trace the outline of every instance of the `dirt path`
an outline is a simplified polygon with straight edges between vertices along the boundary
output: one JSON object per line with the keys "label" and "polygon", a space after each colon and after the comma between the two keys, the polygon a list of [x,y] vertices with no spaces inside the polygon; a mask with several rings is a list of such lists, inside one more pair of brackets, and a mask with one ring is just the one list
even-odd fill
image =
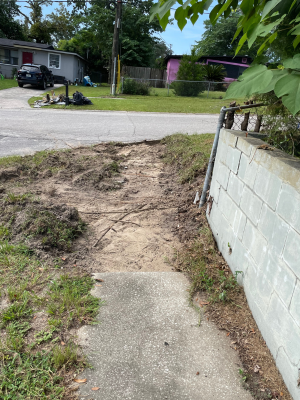
{"label": "dirt path", "polygon": [[[82,218],[89,223],[88,234],[83,238],[78,240],[76,245],[77,251],[71,262],[75,261],[92,272],[137,271],[173,271],[168,261],[172,259],[175,249],[179,243],[174,227],[177,215],[177,197],[174,193],[178,186],[173,177],[163,172],[163,165],[157,156],[161,149],[150,145],[143,145],[121,147],[111,146],[114,160],[125,160],[120,163],[120,174],[100,184],[100,190],[82,187],[80,191],[74,184],[85,180],[87,174],[94,175],[94,170],[89,171],[79,174],[70,181],[62,181],[51,178],[48,184],[54,188],[55,194],[52,198],[73,207],[77,208]],[[102,146],[97,146],[99,152]],[[42,194],[46,199],[48,195]]]}
{"label": "dirt path", "polygon": [[[80,394],[84,397],[104,400],[129,399],[193,399],[198,400],[201,388],[205,388],[204,398],[232,399],[249,400],[252,396],[241,387],[241,379],[238,372],[242,365],[227,333],[219,331],[217,325],[207,319],[199,326],[199,314],[188,305],[188,279],[179,270],[177,251],[197,237],[201,223],[201,216],[198,209],[192,205],[196,189],[200,188],[204,177],[200,174],[194,184],[179,185],[177,172],[164,164],[161,159],[165,154],[164,144],[157,142],[130,145],[114,143],[100,144],[91,147],[71,148],[67,151],[41,153],[35,157],[26,157],[16,161],[16,166],[0,169],[0,194],[4,204],[0,223],[10,226],[12,241],[16,243],[25,238],[26,245],[32,248],[42,264],[48,264],[47,268],[39,268],[47,279],[49,267],[55,277],[59,273],[72,275],[105,276],[104,282],[95,286],[94,295],[107,301],[107,306],[101,307],[98,318],[100,325],[82,327],[87,343],[81,342],[90,362],[95,366],[94,372],[85,371],[82,377],[89,376],[89,382]],[[114,372],[119,353],[124,351],[119,357],[125,368],[116,397],[109,384],[105,383],[106,396],[101,391],[101,383],[107,376],[110,382],[117,381]],[[51,215],[58,221],[64,221],[67,228],[63,235],[57,235],[55,226],[46,230],[42,236],[32,232],[42,232],[45,215]],[[81,225],[77,210],[82,220],[87,223],[86,229],[69,247],[64,241],[71,236],[71,230]],[[64,328],[57,334],[62,343],[74,340],[78,323],[70,330]],[[127,397],[122,397],[121,386],[131,379]],[[132,369],[127,367],[130,360],[136,371],[143,371],[142,375],[132,375]],[[41,330],[32,324],[30,334],[33,338]],[[162,379],[160,363],[170,372]],[[72,370],[67,375],[68,386],[74,378]],[[170,342],[173,346],[169,354],[163,350]],[[33,208],[38,214],[38,222],[31,217]],[[92,398],[92,384],[100,388]],[[260,345],[265,353],[264,341],[260,340]],[[139,386],[143,378],[147,386]],[[108,342],[105,346],[98,350],[99,345]],[[201,377],[195,381],[197,371]],[[41,318],[47,318],[42,310]],[[226,364],[226,368],[214,367]],[[67,399],[75,398],[72,393]],[[254,353],[249,350],[252,359]]]}

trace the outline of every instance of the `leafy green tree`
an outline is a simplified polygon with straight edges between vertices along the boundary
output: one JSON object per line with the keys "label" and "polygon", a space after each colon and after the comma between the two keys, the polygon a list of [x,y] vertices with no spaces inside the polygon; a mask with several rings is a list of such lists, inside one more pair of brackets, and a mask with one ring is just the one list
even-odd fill
{"label": "leafy green tree", "polygon": [[9,39],[26,40],[26,37],[23,26],[17,21],[15,19],[19,14],[19,8],[15,1],[2,1],[0,9],[0,37]]}
{"label": "leafy green tree", "polygon": [[[159,21],[155,18],[150,24],[149,19],[150,10],[153,4],[152,0],[147,0],[123,4],[122,9],[122,27],[120,35],[120,50],[119,52],[122,64],[133,66],[141,66],[150,67],[155,66],[156,58],[162,55],[167,49],[162,40],[158,38],[155,34],[162,31]],[[88,60],[91,69],[97,69],[108,66],[111,57],[115,16],[115,9],[109,3],[99,0],[83,11],[78,23],[81,27],[70,40],[60,40],[57,47],[61,50],[70,51],[75,51]]]}
{"label": "leafy green tree", "polygon": [[[227,18],[222,17],[214,24],[209,20],[204,20],[204,26],[205,30],[200,41],[196,41],[194,47],[199,55],[224,56],[235,56],[235,49],[242,35],[241,32],[235,40],[233,40],[237,27],[238,21],[241,15],[241,12],[234,12]],[[240,50],[239,53],[254,58],[258,48],[255,44],[250,50],[245,43]]]}
{"label": "leafy green tree", "polygon": [[198,82],[203,80],[204,71],[202,65],[198,61],[198,57],[196,54],[195,49],[192,49],[191,55],[183,55],[183,56],[180,62],[179,67],[176,78],[176,81],[172,83],[172,87],[176,95],[183,96],[189,96],[187,97],[197,96],[200,92],[204,90],[203,84]]}
{"label": "leafy green tree", "polygon": [[[285,44],[289,44],[287,53],[282,52],[282,66],[276,70],[269,69],[264,65],[255,65],[247,70],[240,76],[239,81],[231,84],[227,92],[227,98],[232,98],[243,95],[250,95],[254,93],[268,93],[274,91],[275,95],[282,100],[283,105],[294,115],[300,111],[300,54],[294,54],[292,59],[292,46],[296,50],[300,42],[300,0],[218,0],[217,4],[211,9],[209,17],[213,25],[222,17],[227,18],[239,7],[242,14],[238,22],[234,40],[242,33],[236,49],[236,55],[245,43],[251,48],[258,39],[263,41],[257,51],[258,57],[271,45],[281,46],[280,38],[285,38]],[[168,24],[171,9],[178,2],[178,6],[174,16],[180,29],[184,28],[189,19],[194,25],[200,14],[209,9],[214,0],[188,0],[183,4],[181,0],[160,0],[152,7],[151,18],[158,17],[163,28]]]}
{"label": "leafy green tree", "polygon": [[51,35],[54,40],[54,43],[57,44],[61,40],[71,40],[76,34],[79,30],[80,23],[81,21],[81,17],[80,13],[75,12],[71,12],[67,9],[63,3],[59,3],[59,8],[55,8],[55,12],[48,14],[46,18],[48,22],[51,27]]}

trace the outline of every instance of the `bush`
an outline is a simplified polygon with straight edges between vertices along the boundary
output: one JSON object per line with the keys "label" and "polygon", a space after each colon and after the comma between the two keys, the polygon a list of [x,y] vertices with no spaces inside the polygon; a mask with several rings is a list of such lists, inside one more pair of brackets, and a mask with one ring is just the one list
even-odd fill
{"label": "bush", "polygon": [[129,78],[125,78],[123,84],[123,94],[140,95],[149,95],[150,93],[149,83],[141,81],[139,81]]}
{"label": "bush", "polygon": [[[204,81],[204,73],[203,66],[198,63],[198,57],[193,48],[191,55],[184,55],[181,60],[180,63],[176,78],[178,81],[173,82],[171,86],[174,91],[175,95],[181,96],[196,97],[201,92],[205,91],[205,84],[200,81]],[[191,82],[179,82],[181,81],[193,81]]]}
{"label": "bush", "polygon": [[276,96],[274,92],[268,92],[270,93],[255,96],[255,100],[258,102],[263,102],[266,106],[263,115],[263,124],[261,132],[267,135],[265,141],[271,145],[293,156],[300,157],[300,112],[293,116],[283,104],[281,100]]}
{"label": "bush", "polygon": [[193,97],[197,97],[199,93],[203,92],[205,89],[205,83],[199,82],[176,81],[175,81],[170,85],[170,88],[174,90],[175,95],[180,96]]}
{"label": "bush", "polygon": [[226,71],[223,65],[221,64],[217,65],[203,65],[204,76],[205,80],[213,82],[222,82],[226,76]]}

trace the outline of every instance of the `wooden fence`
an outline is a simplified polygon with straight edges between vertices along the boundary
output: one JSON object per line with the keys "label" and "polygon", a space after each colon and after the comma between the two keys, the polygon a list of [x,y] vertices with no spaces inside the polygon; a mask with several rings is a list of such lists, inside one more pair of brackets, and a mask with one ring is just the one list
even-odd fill
{"label": "wooden fence", "polygon": [[142,67],[123,66],[122,71],[122,76],[127,77],[146,80],[150,80],[150,86],[153,86],[158,88],[161,87],[161,88],[165,87],[167,76],[167,71],[154,68]]}

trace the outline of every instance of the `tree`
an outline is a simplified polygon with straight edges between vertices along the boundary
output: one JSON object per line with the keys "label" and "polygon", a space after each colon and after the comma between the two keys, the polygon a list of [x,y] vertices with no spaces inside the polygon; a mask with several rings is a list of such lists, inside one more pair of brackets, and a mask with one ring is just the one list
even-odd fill
{"label": "tree", "polygon": [[54,44],[58,44],[59,40],[71,40],[76,34],[78,32],[81,19],[81,15],[77,13],[68,11],[68,9],[61,2],[59,8],[56,8],[55,11],[47,15],[47,20],[51,28],[51,35],[54,40]]}
{"label": "tree", "polygon": [[203,67],[198,61],[198,57],[196,54],[195,49],[192,48],[191,55],[183,55],[179,65],[179,68],[177,73],[176,80],[172,83],[172,87],[176,95],[183,96],[190,96],[188,97],[197,96],[204,88],[203,84],[198,81],[203,81],[204,70],[203,72]]}
{"label": "tree", "polygon": [[16,3],[16,1],[2,1],[0,9],[0,37],[9,39],[26,40],[26,37],[22,25],[14,19],[19,15],[19,8]]}
{"label": "tree", "polygon": [[[241,15],[241,12],[234,12],[227,18],[222,17],[214,24],[209,20],[205,20],[204,23],[205,30],[200,41],[199,39],[194,46],[199,56],[205,55],[218,56],[234,56],[236,46],[242,36],[241,32],[235,40],[233,40],[237,27],[238,21]],[[240,50],[239,53],[254,58],[258,49],[256,44],[250,50],[245,43]]]}
{"label": "tree", "polygon": [[[247,41],[249,50],[258,39],[263,41],[257,51],[259,57],[267,47],[271,45],[279,44],[282,37],[296,49],[300,42],[300,0],[218,0],[217,4],[211,10],[209,16],[213,25],[222,17],[227,18],[239,7],[242,14],[238,21],[237,28],[234,39],[242,34],[236,49],[236,55]],[[276,96],[281,99],[285,107],[294,115],[300,110],[300,54],[294,54],[293,58],[287,58],[283,53],[282,58],[282,65],[277,69],[268,69],[264,64],[256,65],[247,69],[240,77],[238,82],[233,83],[229,88],[226,95],[227,99],[243,95],[250,95],[254,93],[267,93],[274,91]],[[189,0],[182,4],[182,0],[178,0],[179,6],[174,15],[180,29],[184,28],[188,19],[194,24],[198,18],[212,4],[213,0]],[[151,18],[158,17],[163,28],[167,26],[170,15],[170,9],[176,4],[177,0],[161,0],[152,7]]]}
{"label": "tree", "polygon": [[[120,55],[121,61],[124,65],[149,67],[154,66],[157,54],[161,55],[166,48],[161,39],[156,37],[154,33],[163,31],[157,19],[149,23],[149,16],[150,10],[153,4],[152,0],[139,1],[123,4],[122,9],[122,27],[120,37]],[[104,66],[108,66],[111,56],[115,15],[115,9],[105,2],[101,0],[99,0],[86,9],[80,19],[81,29],[69,40],[63,40],[59,42],[58,46],[60,50],[75,51],[85,58],[88,58],[89,64],[91,69],[98,69]]]}

